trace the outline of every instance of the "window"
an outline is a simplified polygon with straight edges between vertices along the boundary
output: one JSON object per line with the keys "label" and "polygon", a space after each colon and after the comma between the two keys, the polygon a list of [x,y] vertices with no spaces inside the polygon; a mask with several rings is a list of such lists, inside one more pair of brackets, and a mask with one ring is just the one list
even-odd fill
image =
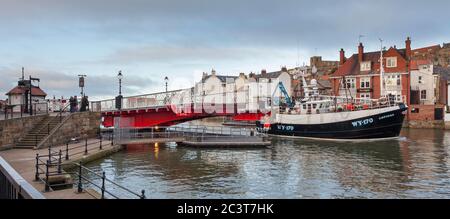
{"label": "window", "polygon": [[420,93],[420,99],[423,100],[427,98],[426,95],[427,97],[426,92],[426,90],[422,90]]}
{"label": "window", "polygon": [[371,69],[371,62],[369,61],[364,61],[366,62],[362,62],[360,66],[360,70],[363,71],[370,71]]}
{"label": "window", "polygon": [[370,78],[368,77],[361,77],[360,80],[360,88],[370,88]]}
{"label": "window", "polygon": [[360,96],[361,99],[370,99],[370,93],[361,93]]}
{"label": "window", "polygon": [[423,80],[422,76],[418,76],[418,82],[419,84],[423,84],[422,78]]}
{"label": "window", "polygon": [[386,66],[389,68],[397,67],[397,57],[390,57],[386,58]]}
{"label": "window", "polygon": [[401,84],[401,75],[399,74],[390,74],[386,76],[384,76],[384,80],[385,80],[384,82],[386,86],[400,86]]}
{"label": "window", "polygon": [[356,86],[356,79],[354,78],[346,78],[345,81],[346,82],[341,84],[341,88],[353,88],[353,90]]}

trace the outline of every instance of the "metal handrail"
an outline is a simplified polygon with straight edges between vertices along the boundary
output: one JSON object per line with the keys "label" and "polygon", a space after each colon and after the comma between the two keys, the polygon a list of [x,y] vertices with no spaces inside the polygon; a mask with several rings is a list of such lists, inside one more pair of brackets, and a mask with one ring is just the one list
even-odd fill
{"label": "metal handrail", "polygon": [[[82,181],[83,179],[98,188],[101,189],[101,198],[104,199],[105,197],[104,193],[106,193],[118,199],[119,197],[115,195],[111,192],[106,189],[105,182],[108,182],[125,191],[131,194],[136,196],[141,199],[145,199],[145,190],[141,190],[141,194],[139,194],[117,183],[107,178],[106,177],[104,170],[101,175],[90,169],[84,166],[83,166],[81,162],[76,164],[78,168],[78,173],[74,173],[78,176],[77,188],[78,186],[78,192],[82,192]],[[97,185],[94,181],[82,175],[83,170],[84,170],[98,177],[102,180],[102,184],[101,186]]]}
{"label": "metal handrail", "polygon": [[[53,150],[51,146],[48,149],[48,154],[42,155],[36,154],[35,175],[35,181],[40,181],[44,182],[45,186],[45,191],[53,191],[48,182],[48,177],[51,176],[64,174],[62,172],[62,165],[63,155],[62,148],[58,151]],[[82,145],[86,150],[75,153],[69,154],[68,144],[66,144],[65,156],[65,160],[69,160],[69,155],[73,156],[82,153],[87,154],[89,151],[96,150],[96,148],[92,148],[88,149],[87,146],[93,144],[100,143],[100,151],[102,148],[103,137],[101,137],[99,141],[92,142],[87,145],[87,137],[84,145]],[[52,167],[57,167],[56,174],[48,169]],[[40,176],[41,174],[45,174],[46,178],[42,179]],[[45,171],[40,167],[45,166]],[[43,160],[42,158],[47,158],[47,160]],[[76,148],[81,148],[77,146]],[[54,186],[56,185],[51,185]]]}
{"label": "metal handrail", "polygon": [[[25,106],[29,104],[6,104],[4,107],[3,112],[4,110],[4,119],[8,119],[8,114],[12,115],[10,119],[14,119],[14,108],[18,106],[20,106],[20,117],[17,118],[22,118],[28,113],[24,113]],[[49,112],[49,110],[48,103],[44,102],[39,102],[41,103],[32,103],[33,107],[33,111],[30,113],[33,115],[29,115],[26,117],[31,116],[42,115],[50,113]],[[38,105],[45,105],[45,111],[42,112],[44,113],[38,113],[37,108]]]}

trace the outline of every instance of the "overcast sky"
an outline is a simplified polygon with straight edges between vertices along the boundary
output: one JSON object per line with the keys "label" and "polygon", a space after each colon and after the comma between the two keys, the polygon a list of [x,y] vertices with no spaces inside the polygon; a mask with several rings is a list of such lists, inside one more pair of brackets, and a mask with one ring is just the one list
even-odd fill
{"label": "overcast sky", "polygon": [[450,42],[450,0],[411,1],[405,0],[341,0],[323,1],[279,0],[275,1],[253,0],[86,0],[0,0],[0,99],[5,99],[4,94],[15,85],[21,74],[21,66],[25,67],[25,74],[41,78],[40,86],[51,96],[66,96],[79,94],[77,74],[86,74],[86,94],[95,99],[115,96],[118,92],[117,76],[118,69],[123,71],[124,95],[141,94],[164,90],[164,76],[169,76],[169,89],[188,88],[200,79],[203,71],[210,72],[213,67],[220,74],[236,75],[240,72],[259,71],[264,68],[270,71],[279,70],[281,66],[294,67],[299,64],[308,63],[310,56],[321,55],[324,59],[337,60],[339,48],[345,48],[347,56],[357,51],[358,35],[365,35],[361,40],[365,45],[366,51],[379,49],[379,37],[383,38],[387,46],[404,47],[405,38],[411,35],[413,48]]}

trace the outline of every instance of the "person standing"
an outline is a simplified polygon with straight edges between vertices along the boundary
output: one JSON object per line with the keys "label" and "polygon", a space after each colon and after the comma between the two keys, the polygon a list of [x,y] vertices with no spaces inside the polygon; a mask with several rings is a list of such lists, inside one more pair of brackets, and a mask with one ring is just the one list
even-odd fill
{"label": "person standing", "polygon": [[70,107],[69,105],[70,111],[70,113],[73,113],[74,111],[74,105],[73,96],[70,96],[69,103]]}
{"label": "person standing", "polygon": [[74,112],[78,112],[78,100],[77,96],[74,96]]}

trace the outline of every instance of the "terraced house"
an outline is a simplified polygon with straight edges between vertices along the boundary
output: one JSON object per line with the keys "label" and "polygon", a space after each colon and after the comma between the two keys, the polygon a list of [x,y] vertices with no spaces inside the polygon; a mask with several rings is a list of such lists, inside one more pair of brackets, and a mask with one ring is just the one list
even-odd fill
{"label": "terraced house", "polygon": [[[338,69],[330,76],[333,92],[336,95],[356,98],[377,99],[381,96],[391,94],[399,101],[403,101],[409,105],[408,120],[439,120],[443,119],[443,109],[446,103],[447,93],[441,89],[445,78],[433,70],[441,67],[436,57],[439,53],[441,48],[440,45],[414,49],[411,48],[411,39],[408,37],[405,41],[405,48],[399,50],[395,45],[382,51],[365,52],[362,42],[358,46],[358,53],[346,58],[344,49],[340,49],[340,60]],[[382,54],[383,60],[383,87],[380,83],[380,58]]]}

